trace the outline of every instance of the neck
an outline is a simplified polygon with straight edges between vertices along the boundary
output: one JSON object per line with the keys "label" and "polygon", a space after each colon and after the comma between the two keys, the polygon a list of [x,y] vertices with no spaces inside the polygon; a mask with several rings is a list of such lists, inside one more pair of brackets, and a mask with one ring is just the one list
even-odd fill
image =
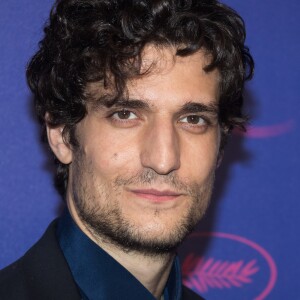
{"label": "neck", "polygon": [[129,251],[103,240],[101,237],[95,235],[80,219],[76,213],[76,210],[70,205],[69,210],[73,219],[77,225],[86,235],[124,267],[138,280],[146,287],[156,299],[161,299],[162,294],[170,273],[175,254],[171,253],[162,255],[145,255],[144,253],[140,253],[136,251]]}

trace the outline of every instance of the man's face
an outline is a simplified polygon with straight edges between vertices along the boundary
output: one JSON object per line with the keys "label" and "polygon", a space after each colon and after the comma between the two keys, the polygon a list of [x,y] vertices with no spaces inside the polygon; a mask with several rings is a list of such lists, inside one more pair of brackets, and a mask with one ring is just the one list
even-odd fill
{"label": "man's face", "polygon": [[156,50],[152,47],[147,47],[143,57],[143,68],[147,69],[151,63],[155,61],[150,73],[139,78],[129,81],[127,85],[129,96],[127,101],[120,100],[113,106],[108,108],[104,104],[89,110],[87,116],[76,126],[76,136],[80,147],[74,150],[70,171],[67,199],[70,211],[77,221],[87,229],[95,239],[103,243],[111,243],[126,250],[134,250],[149,254],[165,253],[174,249],[203,216],[209,202],[217,163],[220,140],[220,128],[218,122],[218,71],[205,73],[202,68],[209,62],[202,52],[186,57],[175,57],[172,49]]}

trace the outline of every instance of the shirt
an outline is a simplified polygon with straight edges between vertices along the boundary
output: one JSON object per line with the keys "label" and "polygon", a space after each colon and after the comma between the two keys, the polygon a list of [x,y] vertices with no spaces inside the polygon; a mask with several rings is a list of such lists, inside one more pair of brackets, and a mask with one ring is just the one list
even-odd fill
{"label": "shirt", "polygon": [[[59,220],[57,228],[57,235],[60,246],[68,264],[74,279],[79,288],[83,299],[94,300],[113,300],[118,299],[127,300],[155,300],[154,296],[125,268],[81,231],[67,211]],[[182,292],[181,270],[177,256],[174,260],[172,268],[163,294],[164,300],[180,300]]]}

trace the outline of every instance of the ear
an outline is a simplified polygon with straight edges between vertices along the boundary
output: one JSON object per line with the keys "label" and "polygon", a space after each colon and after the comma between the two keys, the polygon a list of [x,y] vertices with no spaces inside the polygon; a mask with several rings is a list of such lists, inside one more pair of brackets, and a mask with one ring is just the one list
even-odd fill
{"label": "ear", "polygon": [[61,163],[66,164],[70,164],[72,161],[72,150],[69,144],[65,142],[64,138],[63,137],[63,131],[64,127],[62,126],[53,128],[48,125],[46,125],[47,134],[48,140],[50,147],[57,158]]}

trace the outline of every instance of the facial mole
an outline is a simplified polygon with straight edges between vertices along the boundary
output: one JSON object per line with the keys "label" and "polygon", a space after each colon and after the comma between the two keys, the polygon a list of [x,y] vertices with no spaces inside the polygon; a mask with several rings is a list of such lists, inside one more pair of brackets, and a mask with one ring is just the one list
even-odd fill
{"label": "facial mole", "polygon": [[113,156],[114,159],[117,159],[118,157],[118,153],[114,153]]}

